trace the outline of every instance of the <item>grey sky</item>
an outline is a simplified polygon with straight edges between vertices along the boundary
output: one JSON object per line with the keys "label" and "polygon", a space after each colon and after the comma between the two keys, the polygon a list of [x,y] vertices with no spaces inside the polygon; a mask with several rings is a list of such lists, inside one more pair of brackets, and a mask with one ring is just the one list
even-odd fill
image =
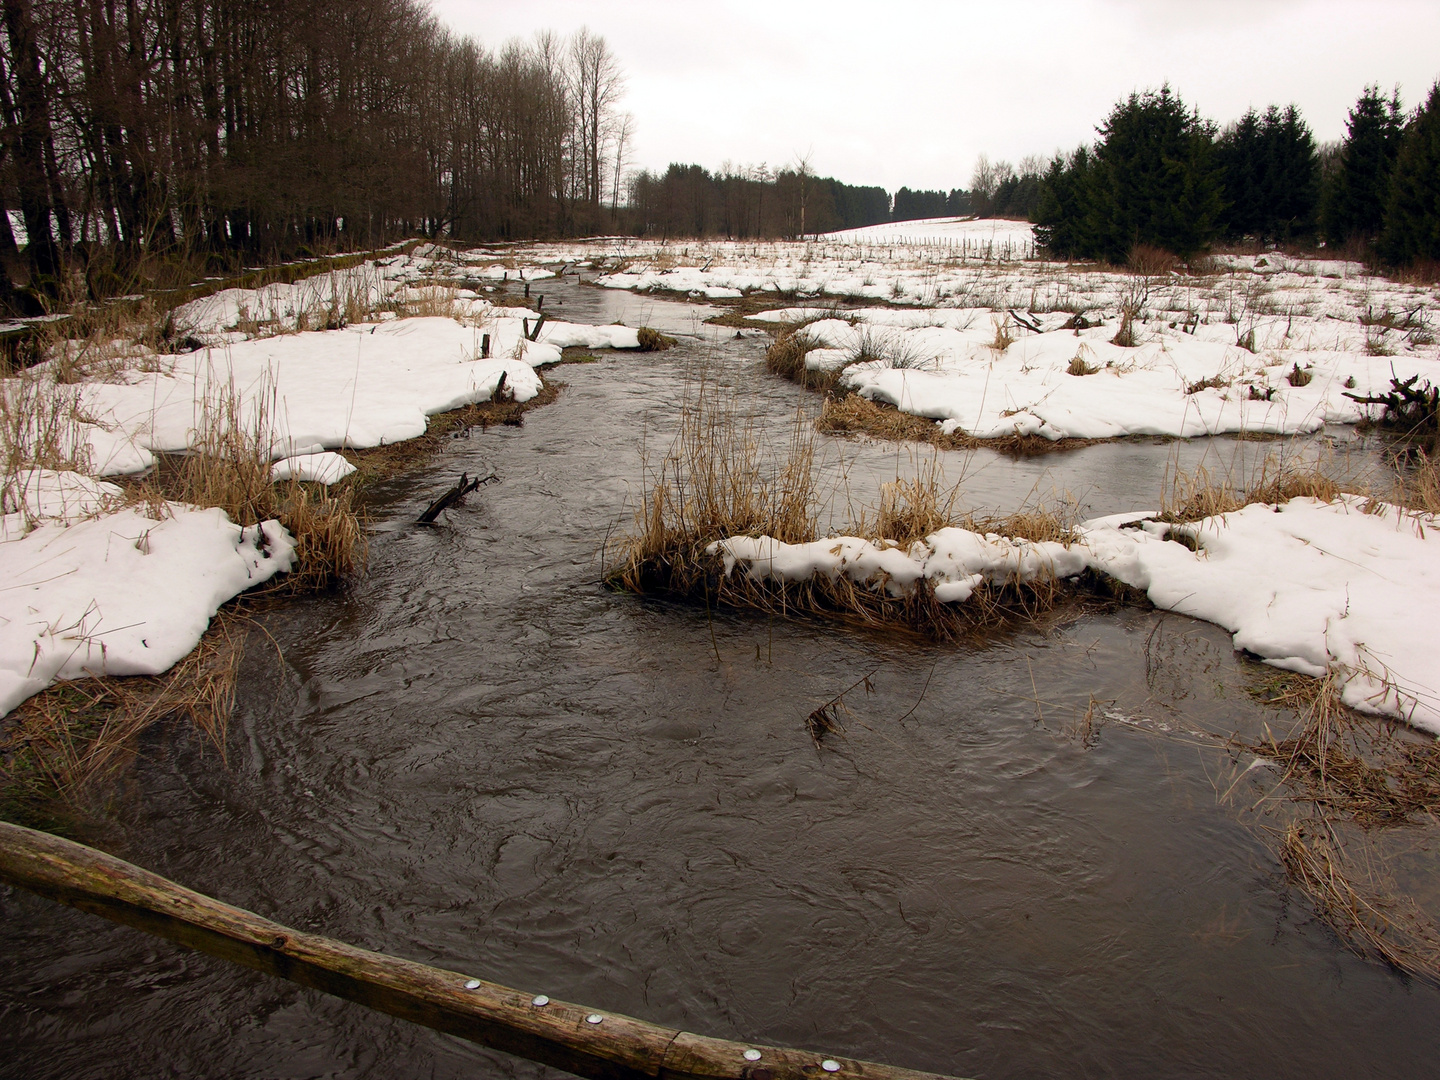
{"label": "grey sky", "polygon": [[1346,112],[1367,82],[1399,87],[1408,109],[1440,78],[1440,1],[1228,0],[987,3],[702,0],[435,0],[434,9],[443,22],[492,48],[545,27],[566,34],[584,25],[605,37],[629,77],[623,107],[636,117],[633,165],[663,169],[670,161],[779,165],[808,152],[815,171],[852,183],[935,188],[965,186],[978,153],[1013,160],[1086,142],[1118,97],[1169,81],[1187,102],[1223,124],[1251,106],[1296,102],[1322,142],[1341,136]]}

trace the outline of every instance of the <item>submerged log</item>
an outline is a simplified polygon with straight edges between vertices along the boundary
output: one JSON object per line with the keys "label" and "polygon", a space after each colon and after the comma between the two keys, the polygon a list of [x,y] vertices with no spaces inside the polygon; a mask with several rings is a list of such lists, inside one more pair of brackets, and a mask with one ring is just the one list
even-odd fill
{"label": "submerged log", "polygon": [[218,901],[88,846],[0,821],[0,881],[195,949],[476,1043],[596,1080],[637,1080],[643,1076],[671,1080],[814,1080],[831,1075],[870,1080],[944,1080],[935,1075],[799,1050],[766,1047],[701,1036],[520,991],[471,976],[375,952],[291,928]]}

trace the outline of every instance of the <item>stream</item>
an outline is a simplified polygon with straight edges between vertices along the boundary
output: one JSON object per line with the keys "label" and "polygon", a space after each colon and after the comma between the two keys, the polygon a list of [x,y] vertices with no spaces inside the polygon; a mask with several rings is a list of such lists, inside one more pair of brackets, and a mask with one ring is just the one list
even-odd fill
{"label": "stream", "polygon": [[[1274,781],[1223,740],[1287,720],[1245,693],[1256,669],[1217,627],[1153,610],[1078,611],[1051,626],[963,648],[614,593],[599,585],[601,546],[629,526],[646,454],[662,454],[688,389],[700,378],[741,389],[759,429],[783,444],[797,411],[818,399],[762,370],[766,336],[701,325],[713,309],[546,281],[547,315],[576,321],[644,323],[683,337],[668,353],[612,353],[553,371],[568,387],[522,424],[454,437],[437,460],[374,493],[369,571],[343,592],[289,602],[250,634],[225,758],[178,723],[152,727],[89,841],[185,885],[293,926],[551,996],[694,1031],[973,1077],[1353,1077],[1429,1075],[1440,1057],[1440,991],[1351,954],[1288,885],[1265,830],[1281,819],[1247,811]],[[199,955],[14,890],[0,889],[0,1076],[68,1078],[134,1076],[422,1078],[562,1075]],[[968,508],[1002,511],[1067,492],[1085,515],[1154,507],[1167,467],[1254,470],[1267,453],[1367,454],[1359,438],[1339,429],[1305,443],[1131,440],[1018,460],[988,453],[941,455]],[[820,438],[817,467],[836,522],[926,455],[909,447]],[[429,529],[409,522],[461,470],[500,477]],[[845,699],[844,733],[813,744],[805,715],[869,674]]]}

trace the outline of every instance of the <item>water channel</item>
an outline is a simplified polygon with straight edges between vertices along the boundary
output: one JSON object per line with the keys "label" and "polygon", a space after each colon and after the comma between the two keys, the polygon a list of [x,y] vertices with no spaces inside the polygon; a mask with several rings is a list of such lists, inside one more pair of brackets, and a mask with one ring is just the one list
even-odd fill
{"label": "water channel", "polygon": [[[1247,763],[1214,738],[1278,720],[1244,693],[1251,670],[1218,627],[1140,609],[1085,613],[978,648],[945,647],[618,594],[598,584],[600,545],[628,522],[645,444],[656,452],[695,373],[740,387],[762,426],[782,437],[807,394],[762,372],[764,338],[699,326],[704,310],[552,282],[546,309],[578,321],[648,323],[690,336],[666,354],[613,354],[554,372],[569,387],[519,427],[474,431],[376,497],[369,573],[342,593],[290,603],[250,636],[226,760],[176,724],[153,728],[90,840],[184,884],[305,930],[709,1035],[784,1044],[972,1077],[1427,1076],[1440,1056],[1439,991],[1350,954],[1287,885],[1253,804],[1264,770],[1221,797]],[[535,1076],[546,1070],[210,959],[15,891],[0,889],[0,1074],[19,1077],[212,1076],[262,1078]],[[1273,444],[1127,442],[1019,461],[981,454],[944,462],[974,507],[1011,510],[1032,492],[1070,491],[1090,513],[1154,506],[1165,467],[1274,452]],[[905,448],[823,440],[822,471],[857,503],[913,461]],[[501,476],[433,529],[408,522],[460,470]],[[853,692],[844,736],[813,745],[805,714],[870,672],[875,693]],[[1075,726],[1093,698],[1111,718],[1087,745]]]}

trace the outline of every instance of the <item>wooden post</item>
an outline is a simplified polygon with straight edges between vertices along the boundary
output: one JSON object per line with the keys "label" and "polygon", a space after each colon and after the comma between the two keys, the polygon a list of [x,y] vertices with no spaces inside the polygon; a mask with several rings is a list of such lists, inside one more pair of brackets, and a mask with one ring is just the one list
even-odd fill
{"label": "wooden post", "polygon": [[481,351],[481,359],[490,358],[490,334],[482,334]]}
{"label": "wooden post", "polygon": [[597,1080],[821,1080],[832,1075],[843,1080],[946,1080],[931,1074],[811,1052],[714,1039],[505,987],[474,977],[367,950],[291,928],[218,901],[87,846],[0,821],[0,881],[201,951],[476,1043]]}

